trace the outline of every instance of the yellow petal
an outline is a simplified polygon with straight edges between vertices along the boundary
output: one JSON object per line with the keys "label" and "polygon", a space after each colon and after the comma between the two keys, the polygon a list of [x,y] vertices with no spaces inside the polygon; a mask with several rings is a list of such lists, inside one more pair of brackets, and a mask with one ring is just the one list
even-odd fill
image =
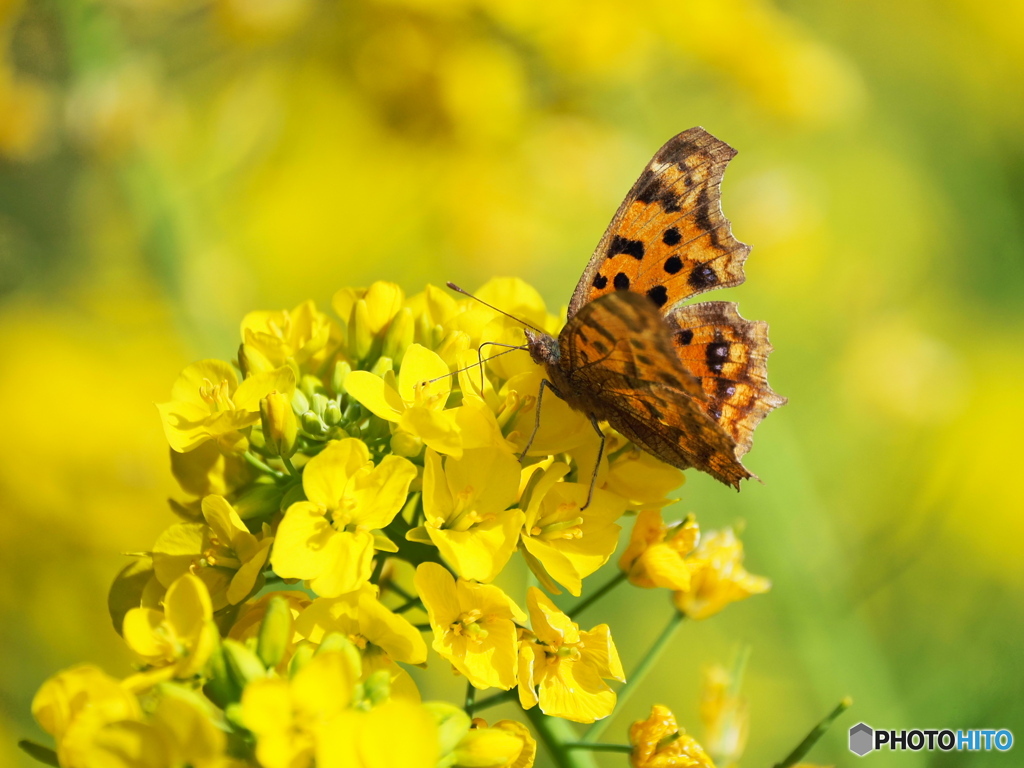
{"label": "yellow petal", "polygon": [[227,382],[228,392],[234,392],[237,386],[237,376],[234,368],[227,362],[215,359],[208,359],[193,363],[187,366],[178,377],[172,388],[171,396],[172,400],[206,406],[205,402],[200,395],[200,389],[206,387],[211,384],[216,385],[223,381]]}
{"label": "yellow petal", "polygon": [[432,543],[437,546],[444,558],[462,578],[485,582],[491,582],[505,566],[515,550],[525,517],[521,509],[505,510],[496,517],[474,526],[466,531],[460,531],[427,527],[427,532]]}
{"label": "yellow petal", "polygon": [[383,528],[390,524],[406,502],[410,485],[417,475],[417,468],[407,459],[393,455],[386,455],[381,462],[368,473],[358,476],[350,492],[357,504],[352,514],[352,521],[366,527],[376,529]]}
{"label": "yellow petal", "polygon": [[397,391],[393,388],[387,385],[383,379],[367,371],[352,371],[345,380],[345,388],[349,395],[377,416],[391,422],[398,422],[406,406]]}
{"label": "yellow petal", "polygon": [[452,380],[448,366],[438,354],[419,344],[412,344],[406,351],[398,377],[398,391],[403,401],[409,405],[416,404],[438,410],[443,409],[452,388]]}
{"label": "yellow petal", "polygon": [[330,510],[342,508],[342,501],[350,480],[359,470],[372,466],[368,448],[361,440],[354,438],[347,438],[339,441],[330,441],[325,448],[308,462],[303,472],[303,488],[309,500]]}
{"label": "yellow petal", "polygon": [[419,437],[429,447],[441,453],[458,458],[462,455],[461,435],[453,415],[449,412],[438,412],[422,406],[413,406],[405,411],[399,421],[400,428]]}
{"label": "yellow petal", "polygon": [[253,374],[247,378],[239,385],[232,398],[236,409],[256,414],[259,412],[259,401],[272,392],[276,392],[291,396],[296,386],[294,371],[289,367],[285,366],[273,371]]}
{"label": "yellow petal", "polygon": [[428,613],[429,619],[432,625],[446,627],[456,621],[461,611],[457,597],[454,578],[444,567],[436,563],[426,562],[418,565],[414,578],[414,585]]}

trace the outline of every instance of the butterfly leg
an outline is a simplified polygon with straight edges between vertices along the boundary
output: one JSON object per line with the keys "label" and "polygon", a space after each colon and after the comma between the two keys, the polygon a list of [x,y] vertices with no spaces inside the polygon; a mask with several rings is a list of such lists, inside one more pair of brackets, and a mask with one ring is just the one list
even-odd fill
{"label": "butterfly leg", "polygon": [[591,422],[600,439],[599,449],[593,471],[587,498],[586,503],[581,507],[581,511],[586,509],[590,505],[595,487],[598,473],[605,448],[606,436],[601,430],[596,417],[591,416]]}
{"label": "butterfly leg", "polygon": [[540,428],[541,409],[541,405],[545,387],[551,390],[556,396],[561,397],[561,396],[552,383],[546,379],[542,379],[540,385],[537,398],[535,421],[534,428],[526,445],[518,457],[521,462],[527,454]]}

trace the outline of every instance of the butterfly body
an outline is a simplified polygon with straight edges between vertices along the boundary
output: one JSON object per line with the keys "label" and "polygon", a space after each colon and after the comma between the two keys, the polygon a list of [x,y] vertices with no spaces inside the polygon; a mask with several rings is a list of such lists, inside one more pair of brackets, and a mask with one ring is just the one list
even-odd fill
{"label": "butterfly body", "polygon": [[544,366],[552,389],[571,406],[596,422],[603,420],[640,447],[677,468],[695,467],[738,489],[740,480],[754,476],[739,461],[751,446],[753,430],[769,411],[787,402],[767,385],[766,359],[771,350],[765,323],[745,321],[731,302],[713,301],[683,306],[685,299],[708,290],[736,285],[744,280],[742,265],[751,248],[735,239],[720,206],[720,186],[725,167],[736,151],[701,128],[691,129],[676,136],[660,149],[624,200],[594,253],[570,301],[567,323],[557,338],[527,330],[528,348],[534,361]]}

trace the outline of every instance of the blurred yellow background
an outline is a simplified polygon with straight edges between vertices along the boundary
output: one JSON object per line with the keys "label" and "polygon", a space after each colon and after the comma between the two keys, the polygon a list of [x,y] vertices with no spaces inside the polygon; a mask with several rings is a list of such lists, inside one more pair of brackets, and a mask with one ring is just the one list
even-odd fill
{"label": "blurred yellow background", "polygon": [[[193,359],[234,356],[239,319],[249,310],[290,307],[311,296],[325,309],[335,288],[386,278],[413,292],[450,279],[472,287],[495,275],[517,275],[539,287],[553,309],[563,306],[613,211],[656,148],[678,131],[700,124],[741,151],[726,175],[722,202],[739,238],[753,245],[746,285],[712,297],[738,300],[743,316],[771,323],[771,381],[791,402],[762,425],[747,464],[765,480],[736,494],[705,477],[691,476],[670,518],[694,510],[706,528],[745,519],[749,569],[774,579],[774,590],[705,623],[688,625],[607,734],[615,742],[653,700],[669,705],[696,736],[700,670],[748,642],[751,737],[743,766],[778,761],[843,694],[856,704],[811,756],[816,763],[851,764],[845,729],[861,719],[877,727],[1013,728],[1024,739],[1024,533],[1017,450],[1024,412],[1024,11],[1012,4],[726,0],[711,3],[514,0],[0,0],[0,396],[4,428],[0,448],[0,764],[30,765],[14,746],[17,737],[43,738],[29,716],[30,697],[47,674],[86,659],[124,675],[131,660],[106,618],[106,589],[129,551],[145,550],[172,518],[163,500],[172,492],[167,450],[153,403],[166,399],[178,370]],[[666,596],[622,588],[586,618],[611,622],[628,671],[669,615]],[[993,754],[874,757],[876,764],[990,766]],[[462,695],[444,673],[425,693]]]}

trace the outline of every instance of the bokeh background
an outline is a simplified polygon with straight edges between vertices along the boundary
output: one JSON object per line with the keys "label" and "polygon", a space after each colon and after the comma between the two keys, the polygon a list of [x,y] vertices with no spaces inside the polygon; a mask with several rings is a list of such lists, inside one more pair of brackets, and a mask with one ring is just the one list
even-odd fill
{"label": "bokeh background", "polygon": [[[754,245],[745,285],[713,297],[737,300],[745,316],[771,322],[773,386],[791,401],[762,425],[747,464],[765,480],[736,494],[704,477],[690,476],[672,513],[696,512],[706,527],[744,520],[750,570],[773,578],[774,590],[682,632],[607,736],[612,741],[655,700],[671,706],[697,737],[700,670],[749,643],[750,742],[742,766],[765,766],[779,759],[846,693],[857,703],[811,756],[815,763],[849,765],[845,729],[861,719],[877,727],[1012,728],[1024,739],[1024,538],[1018,446],[1024,414],[1024,11],[1016,4],[924,0],[649,2],[514,0],[0,0],[0,717],[0,762],[28,766],[13,742],[43,736],[28,716],[32,692],[54,670],[88,659],[124,675],[130,662],[105,613],[105,590],[129,551],[145,550],[172,518],[163,500],[174,491],[154,402],[164,400],[179,369],[196,358],[233,356],[241,315],[313,298],[325,309],[335,288],[387,278],[414,292],[449,278],[474,287],[495,274],[523,277],[538,287],[554,310],[565,305],[588,256],[622,197],[655,149],[674,133],[699,123],[741,151],[726,175],[723,204],[739,238]],[[668,617],[665,595],[622,589],[587,617],[611,622],[628,670]],[[871,757],[878,766],[1010,765],[1012,754],[925,754]],[[452,689],[446,673],[429,685],[428,696]]]}

